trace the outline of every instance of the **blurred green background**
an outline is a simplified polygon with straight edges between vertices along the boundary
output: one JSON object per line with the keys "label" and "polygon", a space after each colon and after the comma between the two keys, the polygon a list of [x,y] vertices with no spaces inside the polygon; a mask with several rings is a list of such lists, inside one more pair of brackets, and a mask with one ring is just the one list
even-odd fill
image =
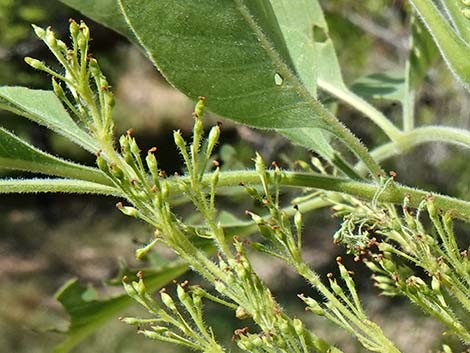
{"label": "blurred green background", "polygon": [[[67,317],[54,297],[55,291],[70,278],[78,277],[82,283],[103,290],[103,283],[117,275],[121,266],[146,266],[134,259],[134,250],[150,238],[151,229],[135,220],[126,218],[114,209],[115,199],[85,196],[44,195],[18,196],[1,196],[0,279],[0,352],[19,353],[47,352],[62,339],[60,333],[46,332],[51,328],[66,328]],[[143,149],[158,145],[162,168],[171,173],[181,168],[178,155],[172,144],[171,129],[181,128],[187,136],[192,125],[191,113],[193,103],[167,85],[141,52],[115,33],[88,20],[93,37],[92,50],[112,84],[117,99],[116,114],[116,131],[120,134],[132,127]],[[404,1],[366,0],[329,1],[323,3],[347,82],[352,83],[357,77],[375,72],[403,70],[407,54],[409,12]],[[59,36],[67,38],[68,18],[83,18],[57,1],[21,0],[0,0],[0,85],[21,85],[37,88],[49,88],[49,77],[29,68],[22,60],[26,55],[53,62],[42,44],[32,36],[30,23],[45,26],[51,25]],[[378,297],[378,292],[370,283],[366,269],[361,265],[350,263],[356,273],[362,295],[370,316],[383,325],[385,331],[406,352],[421,352],[436,351],[441,343],[450,339],[440,336],[440,325],[423,315],[404,300]],[[386,169],[397,171],[399,182],[468,199],[470,165],[462,150],[437,144],[424,146],[386,163]],[[456,83],[439,58],[432,67],[418,95],[417,116],[419,124],[435,123],[465,128],[469,126],[470,101],[468,94]],[[259,150],[267,160],[278,160],[286,167],[296,159],[308,159],[310,154],[289,144],[278,136],[248,129],[225,121],[223,129],[223,141],[218,152],[226,167],[248,168],[255,150]],[[176,347],[168,347],[145,339],[116,319],[76,348],[73,352],[177,352]],[[343,251],[332,244],[331,237],[338,225],[326,209],[308,216],[306,225],[305,256],[321,274],[334,270],[334,257]],[[78,149],[63,139],[21,118],[0,111],[0,124],[32,142],[36,146],[64,157],[92,165],[95,157]],[[254,264],[282,304],[298,316],[306,315],[295,294],[312,291],[285,266],[253,253]],[[357,113],[341,105],[338,115],[371,149],[386,140],[375,127]],[[341,346],[345,352],[360,352],[361,348],[344,333],[336,331],[323,320],[309,317],[308,321],[319,334]],[[217,307],[208,304],[206,316],[228,343],[234,329],[245,325]],[[390,118],[399,121],[401,107],[392,103],[375,102]],[[232,202],[233,212],[242,217],[244,209],[251,206],[248,201]],[[160,249],[153,262],[173,256],[168,250]],[[145,316],[136,306],[128,312]],[[461,225],[462,242],[469,229]],[[0,171],[3,177],[18,175],[7,171]],[[217,117],[210,117],[207,124],[212,123]],[[118,290],[106,288],[108,294]],[[455,348],[460,343],[451,341]]]}

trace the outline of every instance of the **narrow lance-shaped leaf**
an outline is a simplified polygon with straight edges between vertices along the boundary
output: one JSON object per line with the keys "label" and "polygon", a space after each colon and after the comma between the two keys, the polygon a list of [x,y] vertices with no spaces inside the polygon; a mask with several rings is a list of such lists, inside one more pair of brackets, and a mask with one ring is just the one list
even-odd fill
{"label": "narrow lance-shaped leaf", "polygon": [[9,179],[0,179],[0,194],[19,193],[65,193],[88,194],[115,196],[124,197],[120,191],[113,187],[86,181],[73,179],[51,179],[41,178],[25,179],[11,178]]}
{"label": "narrow lance-shaped leaf", "polygon": [[[84,339],[97,330],[110,319],[115,317],[135,301],[126,294],[121,294],[111,298],[105,299],[96,299],[86,300],[85,295],[88,289],[79,284],[76,279],[72,279],[63,286],[58,292],[56,296],[70,316],[70,325],[67,331],[65,340],[55,347],[52,353],[63,353],[68,352]],[[149,290],[157,290],[169,282],[187,271],[188,266],[180,261],[178,261],[173,264],[157,269],[152,269],[142,272],[146,280],[146,285]]]}
{"label": "narrow lance-shaped leaf", "polygon": [[[470,83],[470,60],[467,59],[470,57],[470,47],[459,35],[433,2],[428,0],[410,0],[432,36],[443,57],[451,70],[462,83],[468,88]],[[468,20],[470,25],[470,18]]]}
{"label": "narrow lance-shaped leaf", "polygon": [[38,90],[30,89],[23,87],[0,87],[0,109],[4,109],[25,117],[58,133],[66,137],[71,141],[77,144],[92,153],[96,153],[99,149],[92,137],[79,127],[67,112],[60,101],[52,91]]}
{"label": "narrow lance-shaped leaf", "polygon": [[111,182],[100,170],[64,160],[37,149],[6,130],[0,127],[0,168],[12,169],[63,177],[80,179],[107,185],[111,185]]}
{"label": "narrow lance-shaped leaf", "polygon": [[470,45],[470,26],[469,22],[470,18],[470,3],[465,0],[440,0],[441,5],[445,10],[453,25],[459,35]]}

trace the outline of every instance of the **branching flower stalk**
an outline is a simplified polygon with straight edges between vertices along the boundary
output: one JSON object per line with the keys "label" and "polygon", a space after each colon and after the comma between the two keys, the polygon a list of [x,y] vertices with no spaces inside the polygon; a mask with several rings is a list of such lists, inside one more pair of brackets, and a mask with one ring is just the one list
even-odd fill
{"label": "branching flower stalk", "polygon": [[[159,241],[166,244],[214,287],[216,294],[184,282],[176,286],[177,301],[162,289],[159,302],[147,291],[142,274],[135,283],[123,278],[123,284],[128,294],[147,309],[151,315],[151,319],[123,318],[124,322],[139,326],[139,332],[149,338],[178,344],[194,350],[211,353],[225,352],[204,320],[202,306],[203,299],[227,306],[240,319],[251,319],[260,330],[251,334],[246,327],[236,330],[233,338],[241,349],[248,352],[342,352],[306,328],[300,319],[289,317],[254,270],[246,253],[247,244],[292,266],[324,299],[320,302],[304,294],[299,294],[310,312],[324,317],[356,338],[368,351],[396,353],[400,352],[376,324],[367,317],[359,298],[351,272],[337,259],[339,274],[344,285],[340,285],[332,273],[328,275],[328,285],[323,284],[319,275],[306,264],[302,256],[302,205],[312,209],[330,204],[343,222],[334,238],[358,258],[367,256],[366,265],[373,271],[376,284],[386,295],[403,295],[445,324],[449,330],[465,342],[470,343],[470,323],[467,318],[470,311],[470,263],[468,250],[461,251],[456,241],[452,224],[453,218],[470,219],[470,203],[438,195],[426,197],[426,192],[398,185],[392,178],[379,177],[380,183],[366,183],[326,174],[320,165],[318,173],[283,172],[276,163],[269,169],[260,155],[256,154],[254,171],[222,172],[212,155],[220,136],[220,123],[211,128],[206,139],[203,124],[204,98],[200,97],[193,114],[194,124],[192,140],[189,144],[178,130],[173,133],[174,140],[185,163],[185,174],[169,177],[159,168],[156,147],[150,148],[144,159],[131,129],[116,141],[114,136],[112,114],[114,100],[107,80],[89,51],[90,30],[83,22],[79,24],[72,20],[70,24],[72,49],[56,37],[51,29],[34,28],[37,35],[45,42],[62,66],[65,73],[58,73],[36,59],[26,58],[30,65],[51,75],[55,94],[98,145],[96,164],[114,190],[111,194],[123,196],[126,200],[117,204],[117,208],[124,214],[144,221],[155,228],[154,238],[135,254],[141,260]],[[216,196],[220,187],[240,187],[240,182],[250,196],[263,205],[268,212],[267,217],[246,211],[262,236],[263,241],[250,243],[228,235],[228,231],[219,221]],[[312,189],[325,190],[317,200],[306,198],[293,208],[286,209],[281,206],[281,188],[286,186]],[[203,221],[198,224],[188,224],[174,212],[173,203],[175,196],[182,196],[193,204]],[[425,209],[431,221],[433,232],[427,232],[420,218]],[[217,249],[217,256],[212,256],[198,240],[204,241]],[[411,265],[422,269],[431,278],[427,282]],[[399,215],[394,204],[404,201],[403,214]],[[416,215],[412,214],[411,208],[417,208]],[[355,197],[370,200],[365,203]]]}
{"label": "branching flower stalk", "polygon": [[365,348],[377,352],[399,352],[392,342],[386,337],[378,325],[368,319],[361,305],[351,274],[341,262],[341,258],[337,259],[340,275],[347,288],[347,293],[343,290],[331,273],[328,276],[330,289],[322,283],[319,275],[308,266],[302,258],[301,252],[302,246],[302,213],[297,210],[292,222],[285,212],[280,211],[280,187],[281,171],[276,164],[275,168],[273,182],[268,182],[268,175],[262,157],[258,154],[256,160],[256,169],[260,177],[263,188],[263,194],[259,193],[255,188],[247,187],[247,191],[256,199],[268,208],[271,217],[267,220],[251,212],[248,212],[259,227],[260,232],[268,244],[256,243],[252,244],[258,250],[280,259],[289,264],[325,298],[325,304],[320,304],[314,299],[302,294],[298,296],[307,304],[307,309],[318,315],[323,316],[338,326],[343,328],[358,339]]}
{"label": "branching flower stalk", "polygon": [[[405,198],[400,216],[394,206],[382,204],[371,205],[350,197],[345,197],[334,206],[337,215],[345,220],[341,228],[335,235],[336,241],[345,245],[349,251],[357,256],[367,256],[364,260],[366,265],[373,272],[376,285],[384,294],[389,296],[402,295],[407,297],[424,311],[438,319],[447,326],[448,330],[464,341],[469,343],[470,333],[470,324],[468,320],[470,289],[470,280],[469,275],[470,263],[468,250],[460,250],[453,231],[452,211],[439,216],[432,196],[428,199],[424,200],[414,215],[409,205],[409,199]],[[427,231],[421,220],[425,211],[431,220],[432,232]],[[428,280],[415,271],[418,267],[427,274]]]}

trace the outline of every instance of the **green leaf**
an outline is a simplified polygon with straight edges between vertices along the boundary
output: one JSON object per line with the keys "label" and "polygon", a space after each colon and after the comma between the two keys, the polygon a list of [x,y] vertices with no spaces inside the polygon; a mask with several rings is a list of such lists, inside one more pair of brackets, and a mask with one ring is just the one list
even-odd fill
{"label": "green leaf", "polygon": [[[330,128],[317,113],[319,105],[302,81],[302,77],[297,71],[300,64],[295,65],[288,51],[288,46],[277,23],[273,9],[268,1],[247,2],[241,1],[217,1],[217,11],[213,11],[213,2],[162,1],[154,2],[124,0],[122,6],[131,26],[152,59],[170,82],[190,97],[195,98],[200,95],[206,96],[208,108],[219,114],[249,125],[262,128],[292,129],[291,137],[295,135],[294,129],[301,128]],[[296,142],[301,143],[305,141],[300,133]],[[292,43],[291,37],[287,36],[288,43]],[[313,82],[310,78],[310,91]]]}
{"label": "green leaf", "polygon": [[64,160],[42,151],[30,145],[13,134],[0,127],[0,168],[12,169],[63,177],[90,181],[106,185],[112,185],[112,183],[100,170]]}
{"label": "green leaf", "polygon": [[405,94],[405,80],[404,75],[396,72],[385,72],[381,73],[376,73],[360,77],[353,84],[350,88],[353,92],[364,98],[369,99],[373,98],[374,99],[389,100],[402,102]]}
{"label": "green leaf", "polygon": [[[70,325],[67,331],[65,340],[55,347],[52,353],[63,353],[68,352],[84,339],[93,333],[109,320],[116,317],[134,302],[127,294],[121,294],[111,298],[103,299],[88,298],[90,293],[90,289],[79,284],[78,279],[73,279],[68,282],[57,292],[56,297],[70,316]],[[144,270],[143,274],[146,280],[146,285],[150,292],[156,290],[187,271],[188,266],[179,260],[171,265],[155,269]]]}
{"label": "green leaf", "polygon": [[133,33],[128,26],[124,17],[122,14],[117,0],[59,0],[63,3],[78,11],[97,22],[116,31],[130,39],[136,42],[137,41]]}
{"label": "green leaf", "polygon": [[460,36],[468,43],[470,43],[470,31],[469,18],[464,15],[463,12],[464,9],[469,9],[470,6],[464,5],[461,0],[440,0],[441,5],[445,10],[451,20],[454,27]]}
{"label": "green leaf", "polygon": [[123,197],[122,193],[115,188],[108,186],[87,181],[70,179],[50,179],[34,178],[32,179],[0,179],[0,194],[17,193],[44,193],[48,192],[52,193],[67,193],[90,194],[113,196]]}
{"label": "green leaf", "polygon": [[[454,28],[452,23],[450,23],[444,14],[442,14],[435,4],[431,1],[427,0],[411,0],[412,5],[414,6],[417,12],[426,25],[442,55],[451,70],[455,75],[465,86],[468,89],[470,82],[470,62],[468,59],[470,56],[470,47]],[[470,26],[470,19],[465,17],[466,26]]]}
{"label": "green leaf", "polygon": [[52,91],[38,90],[29,89],[24,87],[0,87],[0,109],[8,110],[18,115],[23,116],[60,134],[66,137],[71,141],[75,143],[94,154],[100,149],[92,137],[79,127],[67,112],[60,101]]}

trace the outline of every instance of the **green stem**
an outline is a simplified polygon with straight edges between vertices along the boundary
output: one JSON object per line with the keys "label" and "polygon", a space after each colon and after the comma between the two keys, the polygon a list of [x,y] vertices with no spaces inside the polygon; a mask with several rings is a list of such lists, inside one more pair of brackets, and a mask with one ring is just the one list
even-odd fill
{"label": "green stem", "polygon": [[373,122],[393,141],[397,141],[401,135],[401,131],[381,112],[362,98],[348,90],[342,89],[337,86],[322,80],[318,80],[319,87],[342,101],[362,113]]}
{"label": "green stem", "polygon": [[[433,142],[440,142],[463,147],[470,149],[470,132],[466,130],[456,128],[439,126],[427,126],[425,127],[416,128],[410,131],[403,133],[397,142],[390,142],[379,147],[371,152],[376,161],[382,161],[389,158],[403,153],[421,144]],[[356,170],[363,175],[367,172],[366,166],[361,162],[356,166]]]}
{"label": "green stem", "polygon": [[470,53],[470,48],[465,42],[454,30],[452,26],[442,14],[433,2],[429,0],[409,0],[420,15],[427,27],[440,51],[453,73],[467,85],[470,81],[470,63],[468,60]]}
{"label": "green stem", "polygon": [[48,192],[67,193],[90,194],[104,195],[109,196],[124,197],[124,195],[116,188],[82,180],[66,179],[46,179],[36,178],[34,179],[8,179],[0,180],[0,194],[13,193],[44,193]]}
{"label": "green stem", "polygon": [[[312,173],[286,172],[282,173],[280,184],[283,186],[301,188],[311,188],[338,192],[350,195],[367,200],[372,200],[380,189],[380,185],[370,183],[354,181],[345,178],[341,178]],[[401,185],[397,183],[393,183],[378,195],[378,201],[396,204],[401,204],[406,196],[410,196],[410,207],[417,207],[423,199],[431,194],[427,191],[421,190]],[[433,194],[436,207],[444,211],[453,210],[457,218],[470,222],[470,202],[438,194]],[[259,174],[255,171],[233,171],[220,173],[218,187],[236,187],[242,183],[248,185],[260,185]],[[180,193],[175,177],[168,178],[172,195]],[[212,173],[208,173],[204,175],[203,182],[209,184],[212,177]],[[269,177],[273,179],[273,172],[268,172]]]}

